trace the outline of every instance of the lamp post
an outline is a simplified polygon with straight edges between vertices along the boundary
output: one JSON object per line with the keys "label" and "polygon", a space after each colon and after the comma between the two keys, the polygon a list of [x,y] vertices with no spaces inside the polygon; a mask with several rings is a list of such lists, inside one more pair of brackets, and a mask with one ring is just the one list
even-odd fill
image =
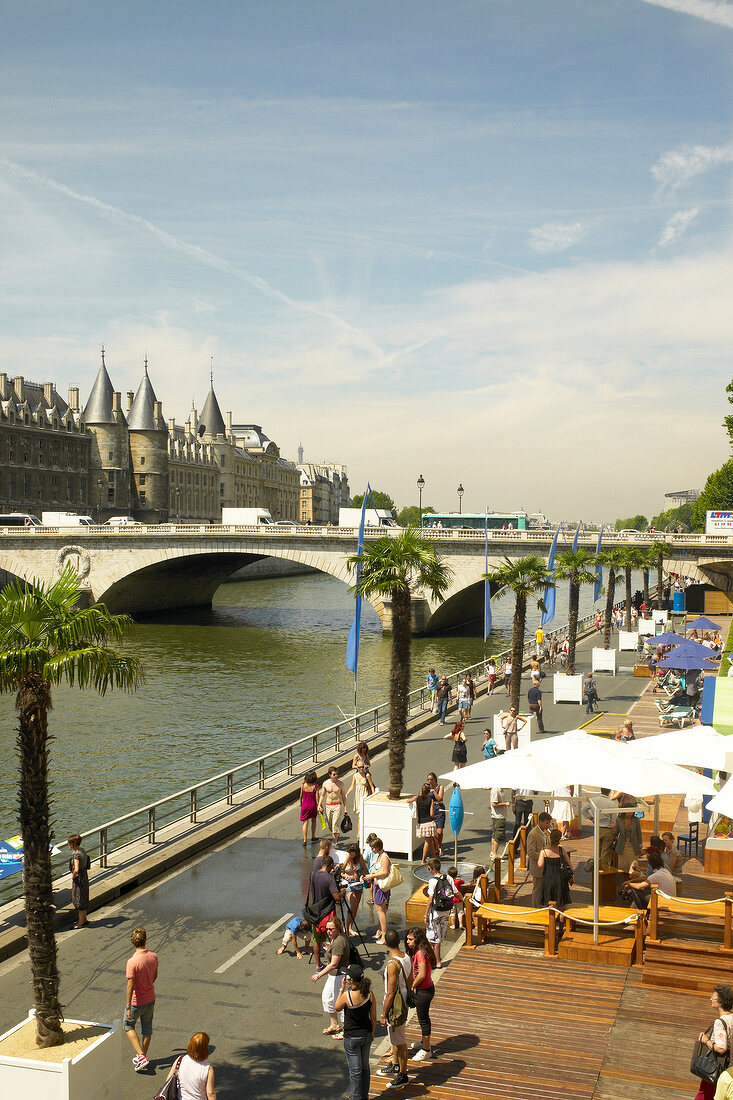
{"label": "lamp post", "polygon": [[180,526],[180,496],[181,492],[180,485],[176,485],[175,489],[176,499],[177,522]]}
{"label": "lamp post", "polygon": [[98,526],[101,522],[101,503],[102,491],[104,483],[101,477],[97,480],[98,495],[98,499],[97,520]]}
{"label": "lamp post", "polygon": [[462,497],[464,493],[464,488],[460,482],[457,490],[459,505],[459,515],[463,514],[462,513]]}
{"label": "lamp post", "polygon": [[425,480],[421,473],[417,480],[417,485],[419,492],[419,523],[418,525],[421,530],[422,524],[422,494],[425,484]]}

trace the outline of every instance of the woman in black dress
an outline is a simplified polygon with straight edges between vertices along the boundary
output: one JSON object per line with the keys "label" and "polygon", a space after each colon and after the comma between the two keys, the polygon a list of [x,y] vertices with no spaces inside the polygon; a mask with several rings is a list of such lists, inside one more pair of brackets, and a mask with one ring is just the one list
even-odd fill
{"label": "woman in black dress", "polygon": [[69,869],[72,875],[72,904],[77,911],[77,924],[73,927],[82,928],[88,924],[87,913],[89,902],[89,881],[88,872],[91,862],[90,858],[81,845],[81,835],[73,834],[68,837],[68,845],[72,852],[69,862]]}
{"label": "woman in black dress", "polygon": [[[561,833],[559,829],[551,829],[549,846],[541,851],[537,860],[538,866],[542,871],[542,889],[541,902],[542,906],[547,906],[552,901],[558,910],[564,910],[571,901],[570,890],[573,869],[571,861],[560,845]],[[561,929],[564,924],[564,916],[560,915],[559,920]]]}
{"label": "woman in black dress", "polygon": [[466,735],[464,729],[464,723],[461,719],[454,726],[451,732],[445,735],[443,739],[452,739],[454,742],[454,747],[451,759],[455,766],[455,769],[461,769],[467,762],[467,754]]}

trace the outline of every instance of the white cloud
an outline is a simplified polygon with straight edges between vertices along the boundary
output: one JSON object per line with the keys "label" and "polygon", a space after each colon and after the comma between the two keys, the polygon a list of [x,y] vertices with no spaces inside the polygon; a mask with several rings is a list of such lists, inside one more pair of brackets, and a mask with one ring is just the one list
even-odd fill
{"label": "white cloud", "polygon": [[733,5],[729,4],[723,0],[643,0],[643,2],[692,16],[733,30]]}
{"label": "white cloud", "polygon": [[658,246],[665,247],[675,243],[686,231],[689,226],[699,213],[699,208],[693,208],[686,210],[681,210],[672,215],[666,224],[658,242]]}
{"label": "white cloud", "polygon": [[660,190],[665,191],[673,190],[688,183],[693,179],[723,164],[733,163],[733,144],[715,146],[693,145],[684,145],[678,149],[665,152],[653,166],[651,170],[652,174],[660,185]]}
{"label": "white cloud", "polygon": [[530,230],[528,245],[535,251],[542,254],[547,254],[565,251],[580,242],[588,233],[591,227],[591,222],[584,221],[562,222],[557,221],[546,223]]}

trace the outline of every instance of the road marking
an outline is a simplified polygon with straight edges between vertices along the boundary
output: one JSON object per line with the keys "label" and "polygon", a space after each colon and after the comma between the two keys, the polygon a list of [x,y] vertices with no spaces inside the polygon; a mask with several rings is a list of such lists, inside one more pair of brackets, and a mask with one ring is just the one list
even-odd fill
{"label": "road marking", "polygon": [[295,915],[291,913],[286,913],[267,928],[244,948],[228,960],[215,970],[215,974],[222,974],[258,945],[285,922]]}

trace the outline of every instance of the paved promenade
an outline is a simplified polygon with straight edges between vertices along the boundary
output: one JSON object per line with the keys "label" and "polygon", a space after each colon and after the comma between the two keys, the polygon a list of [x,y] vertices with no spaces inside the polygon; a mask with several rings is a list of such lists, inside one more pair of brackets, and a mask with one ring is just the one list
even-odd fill
{"label": "paved promenade", "polygon": [[[310,982],[309,963],[275,955],[285,919],[301,909],[315,847],[302,848],[297,808],[291,806],[163,878],[92,914],[91,928],[59,935],[61,997],[70,1018],[109,1020],[123,1014],[125,960],[132,952],[128,935],[137,924],[147,927],[149,946],[161,956],[155,1024],[149,1073],[134,1075],[129,1057],[124,1100],[148,1100],[193,1031],[206,1030],[211,1034],[219,1100],[250,1096],[340,1096],[348,1093],[345,1060],[341,1046],[322,1035],[321,987]],[[442,740],[445,728],[433,723],[409,740],[404,790],[415,792],[428,771],[449,771],[451,744]],[[23,954],[0,965],[0,1029],[5,1030],[25,1015],[30,1004],[27,956]],[[487,862],[488,809],[486,792],[465,792],[466,820],[459,847],[462,858]],[[623,672],[612,679],[600,680],[604,708],[623,715],[648,683]],[[483,730],[490,716],[507,705],[504,692],[478,701],[468,728],[469,763],[479,759]],[[546,703],[545,724],[550,733],[581,725],[585,718],[583,707]],[[393,894],[392,922],[404,928],[404,902],[418,883],[407,872],[405,884]],[[381,1002],[383,950],[369,946],[376,995]],[[368,944],[376,926],[364,902],[360,914]],[[378,786],[386,787],[386,754],[375,761],[374,773]],[[592,638],[580,644],[579,671],[588,667]],[[423,1095],[417,1066],[408,1095]],[[498,1031],[491,1042],[500,1045],[504,1036]],[[450,830],[446,831],[447,850],[451,848]],[[450,973],[450,967],[439,976],[442,982]]]}

